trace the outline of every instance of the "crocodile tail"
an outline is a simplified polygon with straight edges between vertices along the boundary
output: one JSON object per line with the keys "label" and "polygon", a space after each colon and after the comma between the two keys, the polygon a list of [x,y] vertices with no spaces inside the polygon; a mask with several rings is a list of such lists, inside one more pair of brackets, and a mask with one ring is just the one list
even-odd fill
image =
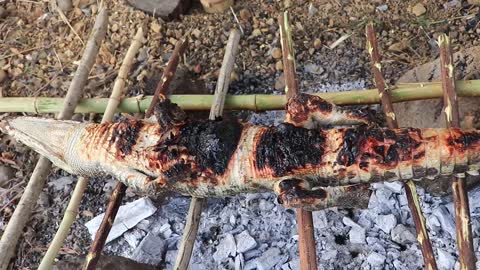
{"label": "crocodile tail", "polygon": [[67,149],[70,137],[75,127],[79,125],[79,122],[71,121],[62,121],[51,119],[46,119],[30,117],[17,117],[15,118],[8,118],[0,122],[0,131],[6,133],[30,147],[53,162],[57,166],[71,173],[72,171],[70,167],[64,160],[64,154]]}

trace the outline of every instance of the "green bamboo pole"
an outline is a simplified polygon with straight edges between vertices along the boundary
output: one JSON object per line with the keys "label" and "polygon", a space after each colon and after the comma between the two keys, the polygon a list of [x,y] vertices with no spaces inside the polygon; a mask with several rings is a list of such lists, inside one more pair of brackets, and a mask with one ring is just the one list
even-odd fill
{"label": "green bamboo pole", "polygon": [[[45,113],[58,113],[63,105],[64,98],[38,97],[3,97],[0,100],[0,113],[7,112],[24,112],[44,114]],[[273,110],[283,110],[286,100],[285,95],[227,95],[225,102],[225,110],[252,110],[256,111]],[[400,84],[391,87],[390,94],[393,103],[417,100],[441,98],[443,95],[441,82],[430,82],[426,83],[416,83]],[[342,92],[322,93],[315,94],[338,105],[346,105],[375,104],[380,103],[380,99],[377,88],[367,90],[355,90]],[[174,102],[178,104],[183,110],[209,110],[213,101],[213,95],[172,95],[168,97]],[[148,107],[152,98],[150,95],[142,98],[133,97],[123,99],[119,106],[119,112],[130,113],[144,112]],[[108,102],[108,98],[92,98],[81,100],[75,111],[77,113],[103,113]],[[457,92],[459,97],[480,97],[480,80],[457,81]]]}

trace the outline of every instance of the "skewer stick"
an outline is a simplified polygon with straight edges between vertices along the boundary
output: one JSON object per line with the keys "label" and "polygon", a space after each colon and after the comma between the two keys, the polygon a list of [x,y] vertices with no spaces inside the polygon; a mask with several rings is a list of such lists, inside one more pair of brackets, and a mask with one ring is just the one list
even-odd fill
{"label": "skewer stick", "polygon": [[[316,248],[314,234],[314,230],[312,212],[299,208],[296,213],[297,221],[297,225],[299,236],[299,243],[300,265],[302,270],[313,270],[317,269],[316,252]],[[297,80],[295,68],[295,55],[293,45],[293,40],[291,35],[291,31],[288,20],[288,12],[286,11],[278,17],[280,32],[284,72],[286,85],[285,90],[287,99],[292,97],[299,93],[298,81]]]}
{"label": "skewer stick", "polygon": [[[41,262],[39,269],[51,269],[54,261],[68,234],[69,230],[76,218],[82,197],[90,179],[83,177],[79,177],[71,198],[59,227],[54,238],[50,244],[46,253]],[[125,80],[132,65],[134,58],[142,44],[143,38],[143,30],[139,28],[125,56],[113,88],[106,111],[102,119],[102,123],[111,122],[115,111],[124,95]]]}
{"label": "skewer stick", "polygon": [[[44,157],[40,157],[20,201],[5,230],[0,241],[0,270],[7,269],[11,258],[15,253],[18,240],[23,232],[23,229],[29,219],[44,185],[52,165],[50,161]],[[94,63],[104,36],[105,38],[108,22],[108,14],[106,8],[102,7],[96,18],[96,20],[78,67],[66,95],[63,108],[57,118],[60,119],[70,119],[75,111],[75,108],[82,96],[84,87],[87,81],[88,75]]]}
{"label": "skewer stick", "polygon": [[[471,222],[468,195],[466,188],[465,177],[452,176],[452,189],[455,213],[457,244],[459,252],[460,269],[476,269],[476,257],[474,251],[471,226]],[[457,93],[456,92],[455,73],[449,36],[443,34],[438,37],[438,43],[440,51],[440,63],[444,106],[443,111],[446,121],[447,128],[459,128],[460,124]]]}
{"label": "skewer stick", "polygon": [[[371,62],[371,66],[374,79],[381,101],[382,106],[387,122],[389,128],[398,128],[397,120],[394,111],[390,95],[381,71],[381,57],[379,51],[373,23],[369,23],[366,27],[367,47],[368,52],[372,60]],[[424,259],[425,269],[437,270],[437,266],[432,247],[427,230],[425,220],[420,205],[414,181],[410,180],[405,184],[405,191],[408,203],[416,229],[417,237]]]}
{"label": "skewer stick", "polygon": [[[127,188],[127,186],[120,182],[118,182],[115,187],[111,196],[103,219],[93,241],[83,267],[84,270],[94,270],[99,259],[109,233]],[[149,118],[152,114],[157,103],[162,99],[164,99],[170,83],[173,78],[181,56],[184,52],[187,46],[187,42],[186,38],[182,38],[177,42],[173,52],[168,62],[161,79],[157,86],[155,94],[144,118]]]}
{"label": "skewer stick", "polygon": [[[218,79],[214,96],[214,101],[211,108],[209,118],[211,120],[215,120],[223,115],[225,99],[229,87],[230,77],[234,67],[235,61],[235,57],[237,52],[240,39],[240,33],[237,29],[230,30],[230,35],[226,46],[223,60]],[[178,270],[187,270],[189,264],[200,222],[202,211],[208,199],[202,198],[192,197],[181,242],[177,255],[175,265],[173,269]]]}

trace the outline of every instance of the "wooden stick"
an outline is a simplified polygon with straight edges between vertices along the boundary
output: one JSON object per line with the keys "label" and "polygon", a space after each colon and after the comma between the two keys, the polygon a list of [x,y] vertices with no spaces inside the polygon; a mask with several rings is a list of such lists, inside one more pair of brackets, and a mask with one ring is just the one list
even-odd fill
{"label": "wooden stick", "polygon": [[[471,226],[471,222],[469,204],[465,181],[465,177],[452,176],[452,190],[454,203],[455,213],[457,244],[459,251],[460,269],[476,269],[476,257],[474,251]],[[438,43],[440,51],[440,61],[442,85],[444,94],[443,96],[444,106],[443,111],[446,121],[447,128],[459,128],[460,126],[457,95],[455,87],[455,74],[452,54],[449,37],[443,34],[438,37]]]}
{"label": "wooden stick", "polygon": [[[237,29],[230,30],[230,35],[225,49],[225,53],[217,82],[214,98],[209,117],[210,120],[215,120],[223,115],[223,111],[225,99],[229,87],[230,77],[234,67],[235,61],[235,57],[237,53],[240,39],[240,33]],[[206,198],[202,198],[192,197],[181,241],[177,255],[175,265],[173,269],[178,270],[186,270],[189,264],[200,222],[201,215],[204,205],[206,205]]]}
{"label": "wooden stick", "polygon": [[[381,71],[381,57],[379,51],[373,23],[369,23],[366,27],[367,47],[368,52],[372,60],[371,63],[371,67],[375,83],[378,90],[382,105],[383,111],[386,116],[387,123],[389,128],[398,128],[398,123],[396,119],[389,92]],[[420,206],[419,199],[414,182],[410,179],[405,186],[405,190],[407,199],[411,212],[417,234],[417,238],[424,258],[425,269],[437,270],[437,266],[433,251],[427,230],[425,220]]]}
{"label": "wooden stick", "polygon": [[[47,113],[59,113],[65,98],[47,97],[2,97],[0,100],[0,113],[11,112],[22,112],[42,114]],[[280,110],[285,108],[286,100],[286,95],[281,95],[252,94],[250,95],[226,95],[224,110],[248,110],[257,111]],[[390,86],[389,92],[393,103],[412,101],[416,100],[437,99],[443,97],[442,87],[441,82],[422,82],[420,83],[407,83]],[[381,102],[377,89],[370,89],[368,90],[356,90],[340,92],[320,93],[313,94],[323,98],[337,105],[358,105],[377,104]],[[193,110],[197,111],[210,109],[214,99],[214,95],[169,95],[168,97],[172,102],[177,104],[184,110]],[[148,107],[152,100],[152,96],[147,96],[143,97],[135,97],[125,98],[119,103],[118,112],[127,113],[143,113]],[[81,100],[75,111],[77,113],[103,113],[110,98],[87,98]],[[480,97],[480,80],[469,80],[465,81],[457,81],[457,95],[460,97]]]}
{"label": "wooden stick", "polygon": [[[117,213],[127,188],[127,186],[120,182],[118,182],[115,187],[111,196],[104,216],[90,248],[83,267],[84,270],[94,270],[99,259],[108,235],[113,224]],[[170,82],[174,76],[180,57],[184,52],[187,46],[187,42],[186,38],[183,38],[178,41],[165,69],[161,79],[157,86],[154,96],[145,116],[145,118],[149,118],[153,114],[154,108],[161,99],[164,99]]]}
{"label": "wooden stick", "polygon": [[[295,55],[293,45],[293,41],[288,20],[288,12],[286,11],[278,17],[279,28],[280,30],[283,64],[283,68],[285,76],[285,82],[286,86],[285,90],[287,99],[292,97],[299,93],[299,91],[295,68]],[[299,208],[296,213],[297,221],[297,227],[299,235],[299,243],[300,265],[302,270],[313,270],[317,269],[316,252],[316,248],[314,234],[314,230],[312,212]]]}
{"label": "wooden stick", "polygon": [[[173,79],[177,67],[181,57],[184,53],[188,44],[186,38],[181,38],[176,44],[171,56],[163,73],[159,83],[157,86],[155,93],[151,102],[151,104],[156,104],[160,99],[164,99],[168,88],[170,83]],[[146,113],[146,117],[152,115],[154,110],[154,106],[150,106]]]}
{"label": "wooden stick", "polygon": [[[89,178],[79,177],[71,198],[59,227],[38,269],[51,269],[54,261],[68,234],[69,230],[76,218],[83,194],[88,184]],[[124,94],[125,81],[133,62],[134,58],[142,44],[143,38],[143,32],[142,28],[139,28],[125,56],[113,88],[106,111],[102,119],[102,123],[111,122],[115,111],[120,101]]]}
{"label": "wooden stick", "polygon": [[[29,220],[31,213],[35,206],[45,182],[51,168],[51,162],[44,157],[41,157],[38,162],[20,201],[5,230],[0,241],[0,269],[3,270],[7,268],[10,261],[15,252],[16,245],[26,223]],[[105,8],[102,7],[97,17],[89,39],[85,48],[84,52],[69,88],[64,103],[64,107],[58,116],[58,119],[69,119],[73,114],[77,104],[83,94],[83,90],[87,80],[88,74],[93,66],[102,41],[106,33],[108,22],[108,14]]]}

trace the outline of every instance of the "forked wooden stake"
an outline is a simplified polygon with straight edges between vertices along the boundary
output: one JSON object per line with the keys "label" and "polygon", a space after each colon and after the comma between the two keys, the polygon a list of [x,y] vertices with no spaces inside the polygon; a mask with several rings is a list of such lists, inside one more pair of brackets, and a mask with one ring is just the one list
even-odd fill
{"label": "forked wooden stake", "polygon": [[[469,204],[465,181],[465,177],[452,176],[452,190],[454,203],[455,213],[457,244],[459,252],[460,269],[476,269],[476,257],[474,251],[471,226],[471,222]],[[440,53],[440,61],[442,85],[444,94],[443,96],[444,106],[443,111],[446,121],[447,128],[460,128],[460,123],[457,96],[455,82],[455,73],[451,48],[449,37],[445,34],[438,36],[438,42]]]}
{"label": "forked wooden stake", "polygon": [[[381,57],[379,51],[374,28],[373,23],[369,23],[366,27],[367,45],[366,47],[371,58],[371,67],[375,83],[378,90],[382,106],[387,122],[389,128],[398,128],[398,125],[394,111],[390,95],[381,71]],[[416,229],[417,237],[424,259],[425,269],[429,269],[433,270],[437,269],[436,262],[426,226],[426,222],[421,209],[414,181],[410,180],[405,185],[405,191],[408,203]]]}
{"label": "forked wooden stake", "polygon": [[[104,216],[87,255],[83,269],[86,270],[94,270],[103,249],[104,245],[124,196],[127,188],[123,183],[118,182],[115,187],[111,196]],[[155,95],[145,116],[145,118],[150,117],[153,113],[155,105],[159,102],[159,100],[164,98],[168,89],[170,83],[173,78],[181,56],[184,52],[187,46],[187,42],[186,38],[183,38],[178,41],[165,69],[161,79],[156,88]]]}
{"label": "forked wooden stake", "polygon": [[[4,232],[0,241],[0,270],[7,269],[11,258],[15,253],[18,240],[23,233],[23,229],[28,221],[37,202],[39,196],[45,184],[48,173],[49,174],[52,164],[46,157],[40,157],[33,172],[22,196]],[[106,34],[108,22],[108,14],[105,7],[102,7],[97,16],[89,39],[87,43],[78,67],[67,92],[63,107],[57,119],[70,119],[72,116],[78,103],[83,95],[84,87],[87,81],[89,72],[93,66],[101,44]]]}
{"label": "forked wooden stake", "polygon": [[[230,77],[234,67],[235,61],[235,57],[237,52],[240,39],[240,32],[236,29],[232,29],[225,50],[224,56],[218,79],[214,96],[214,101],[211,108],[209,118],[211,120],[215,120],[223,115],[224,104],[230,81]],[[192,197],[188,214],[186,218],[186,222],[176,260],[175,265],[173,269],[178,270],[187,270],[189,264],[197,233],[202,211],[207,199],[203,198]]]}
{"label": "forked wooden stake", "polygon": [[[286,10],[283,14],[279,15],[278,20],[280,32],[281,40],[283,67],[286,87],[285,90],[287,99],[292,97],[299,93],[298,80],[297,82],[295,67],[295,56],[290,27],[288,20],[288,14]],[[300,264],[302,270],[313,270],[317,269],[316,250],[312,212],[299,208],[297,210],[297,228],[299,236],[299,244]]]}

